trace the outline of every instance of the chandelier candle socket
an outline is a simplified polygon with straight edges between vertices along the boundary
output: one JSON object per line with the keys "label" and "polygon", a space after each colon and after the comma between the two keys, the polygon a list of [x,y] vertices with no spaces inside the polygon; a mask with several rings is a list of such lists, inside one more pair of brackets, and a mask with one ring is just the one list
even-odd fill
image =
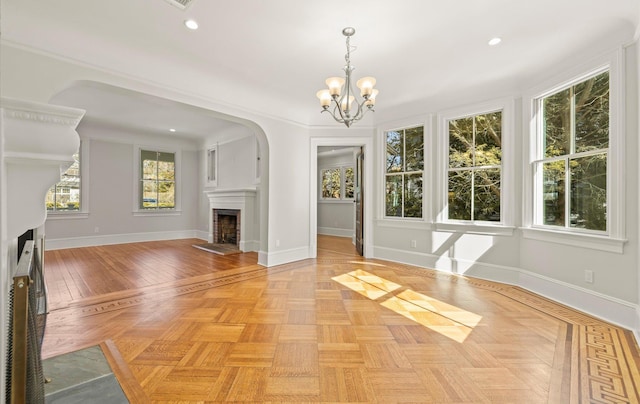
{"label": "chandelier candle socket", "polygon": [[322,112],[328,111],[337,122],[342,123],[349,127],[355,122],[361,119],[366,111],[374,111],[375,100],[379,91],[373,88],[377,80],[373,77],[364,77],[357,81],[356,85],[360,92],[361,100],[356,101],[355,92],[352,86],[351,78],[351,74],[355,68],[351,65],[350,56],[352,48],[350,45],[350,37],[355,34],[355,28],[348,27],[343,29],[342,33],[346,38],[346,44],[347,52],[345,56],[346,65],[343,68],[345,74],[345,78],[339,77],[330,77],[325,82],[328,88],[319,91],[315,94],[319,98]]}

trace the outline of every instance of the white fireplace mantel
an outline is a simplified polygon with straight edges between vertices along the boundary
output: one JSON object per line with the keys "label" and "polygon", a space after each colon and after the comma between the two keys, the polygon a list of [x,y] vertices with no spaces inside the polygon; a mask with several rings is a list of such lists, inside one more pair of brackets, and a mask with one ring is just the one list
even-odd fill
{"label": "white fireplace mantel", "polygon": [[209,241],[213,242],[213,209],[233,209],[240,210],[240,233],[239,248],[243,251],[258,251],[259,244],[255,236],[256,222],[256,200],[257,190],[254,188],[240,188],[238,189],[211,189],[203,191],[209,200]]}

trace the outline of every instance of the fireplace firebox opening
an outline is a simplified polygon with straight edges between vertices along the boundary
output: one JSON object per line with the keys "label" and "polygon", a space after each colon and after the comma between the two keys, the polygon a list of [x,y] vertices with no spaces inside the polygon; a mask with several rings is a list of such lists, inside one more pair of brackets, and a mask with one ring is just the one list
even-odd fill
{"label": "fireplace firebox opening", "polygon": [[240,241],[240,232],[241,226],[240,219],[241,217],[240,210],[232,209],[213,209],[213,243],[224,244],[232,244],[238,246]]}

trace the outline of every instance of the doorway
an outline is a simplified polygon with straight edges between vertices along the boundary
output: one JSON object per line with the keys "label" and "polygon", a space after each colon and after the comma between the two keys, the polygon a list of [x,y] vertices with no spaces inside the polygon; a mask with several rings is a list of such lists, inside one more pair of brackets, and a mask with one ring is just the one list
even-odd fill
{"label": "doorway", "polygon": [[310,173],[310,213],[309,256],[313,258],[317,257],[318,225],[318,214],[319,188],[318,156],[319,148],[327,146],[356,148],[360,158],[359,169],[355,176],[360,178],[356,181],[360,192],[357,201],[355,196],[350,202],[353,210],[358,212],[359,216],[357,226],[355,222],[357,216],[354,212],[354,229],[360,229],[352,232],[354,241],[359,243],[359,250],[362,256],[371,258],[373,254],[372,239],[373,209],[372,196],[364,197],[364,191],[372,188],[365,186],[373,182],[373,166],[372,159],[364,157],[373,154],[373,139],[369,137],[354,137],[326,138],[311,138]]}

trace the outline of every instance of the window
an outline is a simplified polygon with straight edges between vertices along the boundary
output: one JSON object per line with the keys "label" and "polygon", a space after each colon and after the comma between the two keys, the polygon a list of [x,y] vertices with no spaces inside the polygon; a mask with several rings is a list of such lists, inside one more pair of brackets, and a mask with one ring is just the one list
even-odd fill
{"label": "window", "polygon": [[333,199],[337,200],[344,199],[354,199],[354,171],[353,167],[334,167],[332,168],[326,168],[321,170],[321,199]]}
{"label": "window", "polygon": [[217,186],[217,146],[207,149],[207,180],[208,184],[212,186]]}
{"label": "window", "polygon": [[448,120],[448,167],[447,180],[448,220],[501,222],[502,168],[502,110],[488,113]]}
{"label": "window", "polygon": [[386,150],[385,189],[385,217],[411,218],[423,218],[423,180],[424,158],[424,128],[420,126],[406,129],[389,131],[385,132]]}
{"label": "window", "polygon": [[138,207],[143,210],[175,209],[176,205],[176,183],[175,179],[176,167],[176,154],[172,152],[166,152],[146,150],[140,149],[140,176],[139,199]]}
{"label": "window", "polygon": [[609,163],[610,89],[609,71],[604,71],[576,83],[535,100],[535,105],[540,121],[537,128],[538,154],[532,164],[535,177],[534,201],[536,208],[535,224],[566,229],[582,229],[595,232],[606,232],[608,228],[608,194],[607,167]]}
{"label": "window", "polygon": [[46,207],[48,212],[78,212],[81,208],[81,200],[80,196],[81,190],[80,161],[80,152],[76,152],[73,156],[74,161],[64,174],[63,173],[59,182],[48,190],[46,197]]}

